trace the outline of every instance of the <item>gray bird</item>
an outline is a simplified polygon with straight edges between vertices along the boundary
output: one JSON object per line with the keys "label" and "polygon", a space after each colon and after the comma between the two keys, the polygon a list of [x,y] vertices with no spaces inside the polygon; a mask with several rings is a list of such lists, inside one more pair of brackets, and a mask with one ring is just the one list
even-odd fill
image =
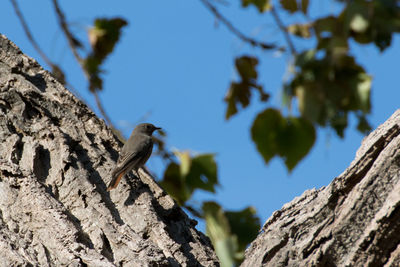
{"label": "gray bird", "polygon": [[116,188],[122,177],[128,172],[132,170],[138,171],[138,169],[144,165],[150,156],[152,152],[153,145],[152,134],[155,130],[162,129],[149,123],[143,123],[136,126],[131,135],[127,141],[124,145],[121,151],[115,168],[112,173],[112,179],[110,183],[107,188],[107,192],[115,188]]}

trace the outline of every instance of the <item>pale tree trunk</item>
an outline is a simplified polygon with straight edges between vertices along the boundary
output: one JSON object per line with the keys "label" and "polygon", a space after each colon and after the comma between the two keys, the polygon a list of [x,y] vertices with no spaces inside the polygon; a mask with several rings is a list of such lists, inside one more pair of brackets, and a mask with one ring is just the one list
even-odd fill
{"label": "pale tree trunk", "polygon": [[103,122],[32,59],[26,56],[4,36],[0,37],[0,266],[211,266],[218,266],[218,262],[208,238],[194,228],[196,222],[187,217],[177,204],[142,170],[140,179],[131,174],[121,182],[116,190],[106,193],[106,184],[111,179],[110,174],[117,158],[121,144]]}
{"label": "pale tree trunk", "polygon": [[318,190],[309,190],[285,205],[268,219],[259,235],[247,250],[245,260],[240,266],[244,267],[263,266],[300,266],[400,266],[400,131],[400,109],[395,114],[376,130],[364,139],[355,159],[346,170],[329,185]]}

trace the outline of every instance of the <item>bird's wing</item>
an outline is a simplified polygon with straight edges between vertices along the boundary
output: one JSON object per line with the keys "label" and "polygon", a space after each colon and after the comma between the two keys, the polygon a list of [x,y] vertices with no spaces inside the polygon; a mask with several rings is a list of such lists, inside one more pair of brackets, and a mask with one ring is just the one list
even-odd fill
{"label": "bird's wing", "polygon": [[112,173],[112,179],[106,191],[109,191],[117,186],[123,176],[129,171],[134,168],[136,169],[146,162],[151,153],[153,144],[151,137],[140,135],[136,136],[132,136],[124,146],[122,150],[118,159],[117,164]]}
{"label": "bird's wing", "polygon": [[139,140],[134,140],[138,142],[134,142],[128,143],[123,148],[118,159],[117,164],[117,168],[119,169],[123,169],[129,165],[130,166],[137,166],[143,158],[147,155],[148,151],[152,149],[152,141],[151,137],[143,136],[138,136],[138,137],[134,139],[141,139]]}

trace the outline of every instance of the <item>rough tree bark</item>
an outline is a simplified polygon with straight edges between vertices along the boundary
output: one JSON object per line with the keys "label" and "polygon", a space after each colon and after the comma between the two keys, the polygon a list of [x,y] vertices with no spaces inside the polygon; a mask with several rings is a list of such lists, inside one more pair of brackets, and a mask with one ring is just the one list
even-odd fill
{"label": "rough tree bark", "polygon": [[[175,203],[145,172],[141,171],[141,180],[131,175],[122,181],[117,189],[108,193],[105,189],[121,145],[104,123],[32,59],[22,54],[18,48],[4,37],[0,35],[0,252],[1,266],[86,266],[219,266],[208,238],[194,229],[195,221],[189,219]],[[274,213],[264,226],[260,234],[247,250],[243,266],[400,266],[400,109],[387,121],[365,139],[354,160],[348,168],[328,186],[317,190],[309,190]]]}
{"label": "rough tree bark", "polygon": [[364,139],[355,159],[347,169],[329,185],[318,190],[308,190],[303,195],[284,205],[282,209],[276,212],[268,219],[259,235],[247,250],[245,260],[240,266],[244,267],[263,266],[360,266],[400,266],[400,109],[395,114],[376,130]]}
{"label": "rough tree bark", "polygon": [[0,36],[0,260],[0,266],[189,266],[218,266],[218,262],[208,238],[194,228],[196,221],[189,219],[170,197],[141,169],[141,180],[132,175],[122,181],[116,190],[106,193],[106,188],[121,145],[103,122],[32,59],[26,56],[4,36]]}

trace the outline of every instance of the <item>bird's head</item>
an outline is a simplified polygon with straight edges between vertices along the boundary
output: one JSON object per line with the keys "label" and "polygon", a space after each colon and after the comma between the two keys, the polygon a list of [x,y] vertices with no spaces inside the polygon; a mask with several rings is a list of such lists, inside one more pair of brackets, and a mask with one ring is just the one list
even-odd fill
{"label": "bird's head", "polygon": [[156,130],[162,129],[158,127],[157,127],[150,123],[143,123],[138,125],[137,125],[134,130],[136,132],[145,134],[150,135]]}

